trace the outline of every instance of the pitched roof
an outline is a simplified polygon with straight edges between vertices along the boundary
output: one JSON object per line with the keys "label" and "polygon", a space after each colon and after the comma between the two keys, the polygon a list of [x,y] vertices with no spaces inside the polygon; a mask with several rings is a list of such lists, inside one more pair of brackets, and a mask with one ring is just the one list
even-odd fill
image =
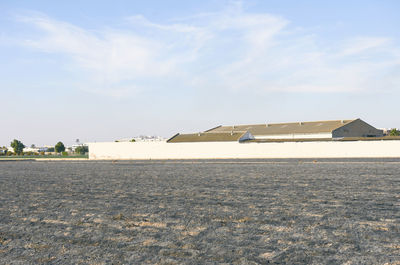
{"label": "pitched roof", "polygon": [[234,132],[227,132],[207,133],[185,134],[177,134],[169,139],[169,140],[166,141],[169,143],[190,142],[211,142],[232,141],[239,141],[240,139],[246,132],[242,131],[238,131]]}
{"label": "pitched roof", "polygon": [[334,120],[330,121],[324,121],[302,122],[283,123],[267,124],[243,125],[225,126],[221,126],[208,130],[207,133],[214,133],[248,131],[254,136],[261,135],[268,135],[291,134],[296,134],[319,133],[326,133],[330,132],[347,124],[355,120]]}

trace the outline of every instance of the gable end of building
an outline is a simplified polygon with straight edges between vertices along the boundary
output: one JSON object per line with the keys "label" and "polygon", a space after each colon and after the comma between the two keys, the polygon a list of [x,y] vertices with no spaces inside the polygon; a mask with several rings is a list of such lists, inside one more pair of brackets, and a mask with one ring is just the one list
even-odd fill
{"label": "gable end of building", "polygon": [[332,138],[357,137],[382,137],[383,135],[383,131],[376,128],[358,118],[340,127],[333,130],[332,133]]}

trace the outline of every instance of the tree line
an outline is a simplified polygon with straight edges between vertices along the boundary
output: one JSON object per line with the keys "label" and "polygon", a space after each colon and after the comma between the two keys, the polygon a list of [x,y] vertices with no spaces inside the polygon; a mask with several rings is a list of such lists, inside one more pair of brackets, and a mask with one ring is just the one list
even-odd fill
{"label": "tree line", "polygon": [[[12,154],[20,155],[24,155],[24,151],[23,151],[26,146],[20,141],[16,139],[15,139],[11,142],[10,146],[13,148],[14,152],[13,152],[6,150],[7,151],[3,154],[10,155],[14,155]],[[60,154],[67,155],[65,146],[60,140],[54,147],[51,147],[47,148],[46,152],[54,152]],[[75,149],[75,153],[84,155],[84,154],[88,152],[88,147],[86,146],[79,146]],[[45,153],[40,151],[41,155]],[[29,152],[27,153],[31,153],[33,152]],[[31,146],[34,147],[34,145]]]}

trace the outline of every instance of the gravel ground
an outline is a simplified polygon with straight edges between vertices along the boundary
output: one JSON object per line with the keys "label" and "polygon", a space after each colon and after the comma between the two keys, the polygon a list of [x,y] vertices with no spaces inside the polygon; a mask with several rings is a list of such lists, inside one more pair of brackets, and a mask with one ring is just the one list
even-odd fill
{"label": "gravel ground", "polygon": [[113,161],[45,162],[24,161],[12,162],[6,161],[0,162],[0,264],[231,264],[400,264],[400,160],[326,160],[322,161],[302,160],[259,160],[255,161]]}

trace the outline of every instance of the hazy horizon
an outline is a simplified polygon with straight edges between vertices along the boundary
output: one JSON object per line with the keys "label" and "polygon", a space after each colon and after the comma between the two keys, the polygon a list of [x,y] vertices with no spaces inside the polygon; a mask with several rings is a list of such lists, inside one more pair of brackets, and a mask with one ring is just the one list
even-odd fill
{"label": "hazy horizon", "polygon": [[0,6],[0,90],[2,100],[0,146],[8,146],[13,139],[19,139],[27,146],[51,145],[61,141],[70,146],[77,138],[82,142],[109,141],[142,135],[155,135],[167,138],[179,132],[198,132],[220,125],[348,119],[359,118],[378,128],[400,127],[400,118],[397,114],[400,95],[400,38],[398,13],[400,9],[399,1],[337,1],[330,3],[315,1],[226,1],[208,0],[197,3],[182,1],[86,1],[82,4],[78,1],[59,2],[39,0],[34,2],[20,1],[1,1]]}

